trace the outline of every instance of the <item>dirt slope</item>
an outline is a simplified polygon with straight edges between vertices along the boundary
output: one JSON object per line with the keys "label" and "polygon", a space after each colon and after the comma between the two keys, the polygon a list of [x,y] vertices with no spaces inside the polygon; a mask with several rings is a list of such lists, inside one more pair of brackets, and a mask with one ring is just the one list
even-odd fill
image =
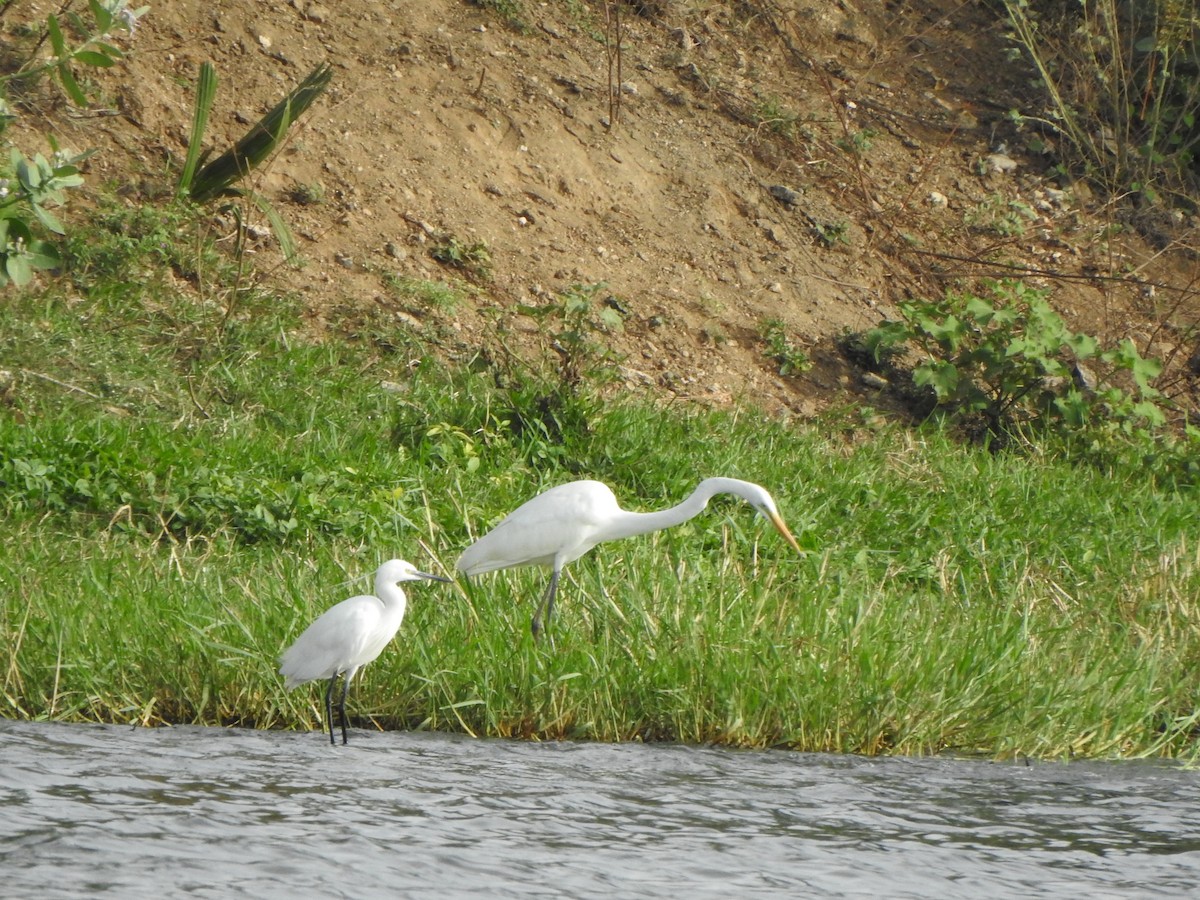
{"label": "dirt slope", "polygon": [[[154,6],[125,45],[129,60],[103,75],[97,86],[114,115],[53,117],[60,141],[101,151],[89,164],[92,180],[141,176],[129,195],[167,180],[185,151],[194,80],[202,61],[212,61],[221,80],[209,139],[222,150],[317,63],[331,62],[335,80],[280,156],[255,182],[291,222],[308,264],[296,271],[274,266],[279,254],[266,237],[259,248],[260,270],[304,296],[315,331],[418,327],[454,359],[508,351],[530,356],[547,351],[545,332],[519,305],[541,306],[572,285],[601,283],[623,326],[605,337],[626,357],[623,373],[630,386],[718,404],[748,400],[772,410],[814,414],[828,403],[874,395],[834,349],[839,333],[873,326],[905,295],[935,295],[955,279],[1008,273],[969,261],[990,260],[1068,276],[1028,275],[1055,288],[1054,302],[1075,324],[1107,338],[1128,334],[1181,366],[1195,321],[1194,221],[1175,218],[1166,250],[1127,230],[1119,240],[1100,240],[1117,215],[1082,187],[1059,184],[1046,175],[1052,160],[1032,153],[1005,113],[1034,105],[1021,94],[1029,74],[1004,56],[1003,29],[980,4],[949,2],[648,3],[623,9],[620,80],[609,73],[602,2],[525,3],[519,26],[461,0],[421,2],[179,0]],[[464,274],[429,254],[452,238],[459,249],[486,246],[491,271],[460,304],[423,303],[394,289],[395,279],[454,280]],[[806,374],[782,376],[762,337],[771,323],[816,363]]]}

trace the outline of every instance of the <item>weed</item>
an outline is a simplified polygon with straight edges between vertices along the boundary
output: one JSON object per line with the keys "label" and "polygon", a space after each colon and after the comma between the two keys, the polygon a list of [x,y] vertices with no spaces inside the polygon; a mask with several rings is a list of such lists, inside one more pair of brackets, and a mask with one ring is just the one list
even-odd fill
{"label": "weed", "polygon": [[607,344],[602,335],[623,329],[621,314],[611,305],[597,306],[596,297],[606,287],[602,282],[589,285],[575,285],[561,294],[558,301],[541,306],[520,306],[519,310],[541,321],[549,333],[551,347],[558,357],[558,379],[568,391],[574,392],[587,384],[614,380],[620,358]]}
{"label": "weed", "polygon": [[1028,205],[1018,200],[1009,200],[999,194],[993,194],[966,213],[965,220],[967,225],[976,231],[994,234],[1001,237],[1013,237],[1023,235],[1031,222],[1036,221],[1038,215]]}
{"label": "weed", "polygon": [[796,137],[799,115],[784,106],[777,97],[771,96],[760,99],[754,110],[752,118],[757,127],[764,127],[776,134],[790,141]]}
{"label": "weed", "polygon": [[782,320],[770,318],[762,322],[761,333],[766,346],[766,356],[777,364],[779,375],[784,376],[798,375],[811,369],[812,364],[806,352],[795,345],[787,335],[786,327]]}
{"label": "weed", "polygon": [[845,221],[833,223],[812,222],[813,233],[825,248],[832,249],[839,245],[849,245],[849,223]]}
{"label": "weed", "polygon": [[1174,0],[1152,3],[1122,3],[1117,0],[1088,0],[1070,5],[1004,0],[1015,49],[1032,63],[1051,110],[1048,116],[1018,116],[1022,123],[1034,124],[1061,137],[1066,165],[1085,173],[1114,193],[1131,189],[1153,199],[1163,187],[1193,195],[1198,176],[1194,163],[1200,144],[1200,76],[1195,67],[1196,45],[1194,5]]}
{"label": "weed", "polygon": [[[912,341],[927,355],[912,372],[915,386],[933,391],[939,407],[961,421],[981,417],[991,437],[1013,438],[1031,424],[1096,437],[1095,426],[1130,431],[1152,429],[1166,421],[1150,382],[1161,372],[1161,362],[1141,356],[1128,338],[1105,350],[1095,338],[1070,331],[1046,301],[1044,293],[1015,282],[992,283],[989,297],[949,294],[937,301],[914,301],[901,304],[902,321],[885,322],[867,334],[864,343],[879,350]],[[1130,377],[1132,392],[1111,382],[1089,387],[1079,375],[1079,365],[1091,359]]]}
{"label": "weed", "polygon": [[383,280],[397,297],[413,305],[421,311],[432,311],[445,314],[453,313],[463,302],[463,291],[444,282],[431,281],[393,273],[384,273]]}
{"label": "weed", "polygon": [[288,193],[288,198],[293,202],[303,206],[311,206],[318,205],[324,202],[326,196],[324,186],[318,182],[303,184],[296,184]]}
{"label": "weed", "polygon": [[520,33],[525,33],[529,31],[530,27],[526,19],[527,15],[521,0],[467,0],[470,4],[489,11],[498,18],[508,27]]}
{"label": "weed", "polygon": [[[35,272],[56,269],[61,261],[57,247],[41,234],[65,235],[65,228],[49,207],[65,204],[65,191],[84,184],[78,166],[91,152],[77,154],[60,149],[51,137],[52,158],[37,154],[30,160],[14,147],[9,147],[7,165],[0,165],[0,288],[12,283],[23,287],[31,282]],[[107,68],[123,58],[122,52],[110,42],[117,31],[132,31],[147,8],[129,9],[125,0],[89,0],[90,22],[74,12],[65,13],[73,31],[82,37],[78,46],[70,47],[57,15],[51,14],[45,19],[44,38],[48,38],[53,55],[48,61],[30,61],[12,73],[0,76],[0,87],[29,80],[47,72],[54,74],[72,102],[85,108],[89,101],[74,72],[78,65]],[[0,95],[0,134],[4,133],[15,117],[5,98]]]}
{"label": "weed", "polygon": [[864,155],[869,152],[878,133],[872,129],[867,128],[852,133],[847,137],[840,138],[835,141],[835,145],[847,152],[859,156]]}
{"label": "weed", "polygon": [[444,265],[461,270],[477,280],[488,281],[491,277],[491,261],[490,250],[484,241],[464,242],[451,235],[436,242],[429,251],[432,258]]}
{"label": "weed", "polygon": [[201,161],[201,146],[217,88],[217,74],[210,63],[204,62],[197,81],[192,126],[185,160],[178,184],[178,192],[201,204],[219,200],[222,209],[231,213],[237,221],[238,253],[243,253],[247,234],[246,220],[249,210],[232,201],[240,199],[266,217],[285,257],[290,263],[296,260],[298,252],[290,231],[282,217],[270,202],[258,191],[238,186],[253,170],[263,164],[280,149],[292,125],[327,88],[332,78],[332,68],[327,64],[318,65],[238,141],[215,159],[197,169]]}

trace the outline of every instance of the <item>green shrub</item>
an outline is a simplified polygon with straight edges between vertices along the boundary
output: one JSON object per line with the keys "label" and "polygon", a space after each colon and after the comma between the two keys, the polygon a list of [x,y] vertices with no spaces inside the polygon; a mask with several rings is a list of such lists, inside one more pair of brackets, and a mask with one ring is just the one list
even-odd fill
{"label": "green shrub", "polygon": [[[991,437],[1013,437],[1030,425],[1045,426],[1062,433],[1115,424],[1124,431],[1156,428],[1166,422],[1159,395],[1150,382],[1161,373],[1160,361],[1143,357],[1128,338],[1107,349],[1089,335],[1071,331],[1046,300],[1046,293],[1017,282],[992,282],[986,296],[949,293],[941,300],[901,303],[902,321],[886,321],[866,335],[863,342],[878,354],[906,343],[915,345],[923,357],[912,370],[912,383],[933,393],[938,408],[961,422],[982,421]],[[1098,381],[1084,366],[1084,362],[1105,366],[1104,378]]]}

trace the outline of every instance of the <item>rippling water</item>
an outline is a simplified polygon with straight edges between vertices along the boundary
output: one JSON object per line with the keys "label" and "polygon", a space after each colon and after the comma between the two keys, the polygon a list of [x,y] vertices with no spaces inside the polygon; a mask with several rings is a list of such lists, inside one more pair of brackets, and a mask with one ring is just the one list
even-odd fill
{"label": "rippling water", "polygon": [[1200,772],[1152,764],[1005,764],[934,759],[886,759],[629,744],[532,744],[428,734],[355,732],[348,747],[332,747],[321,735],[188,727],[163,729],[0,722],[0,893],[6,896],[226,897],[396,896],[721,897],[775,895],[797,897],[1068,897],[1196,896],[1200,878]]}

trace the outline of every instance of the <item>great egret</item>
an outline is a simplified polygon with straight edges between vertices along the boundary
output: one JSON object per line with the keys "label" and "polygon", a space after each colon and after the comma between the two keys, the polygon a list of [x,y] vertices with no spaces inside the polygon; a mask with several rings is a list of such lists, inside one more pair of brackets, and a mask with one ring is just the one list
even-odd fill
{"label": "great egret", "polygon": [[532,564],[552,567],[550,581],[530,624],[535,639],[541,630],[543,611],[548,626],[562,567],[587,553],[600,542],[643,534],[681,524],[700,513],[715,494],[728,493],[745,500],[766,516],[795,550],[803,552],[788,529],[768,491],[757,484],[736,479],[719,477],[704,479],[685,501],[662,511],[643,513],[622,510],[609,486],[595,480],[581,480],[554,487],[524,503],[463,552],[455,567],[468,576]]}
{"label": "great egret", "polygon": [[286,678],[285,687],[291,689],[307,682],[328,678],[325,704],[331,744],[335,743],[333,727],[332,699],[335,682],[340,674],[344,679],[339,708],[343,745],[348,742],[345,706],[350,683],[358,670],[378,657],[397,632],[406,610],[406,596],[398,583],[423,579],[446,582],[450,579],[423,572],[407,561],[393,559],[380,566],[375,574],[375,595],[354,596],[335,605],[318,617],[280,657],[280,674]]}

